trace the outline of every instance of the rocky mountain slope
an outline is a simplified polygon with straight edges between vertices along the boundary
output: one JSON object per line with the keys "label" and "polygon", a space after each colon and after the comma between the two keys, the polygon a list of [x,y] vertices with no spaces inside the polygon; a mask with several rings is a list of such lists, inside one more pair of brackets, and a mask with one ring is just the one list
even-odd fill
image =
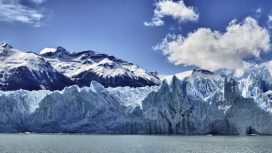
{"label": "rocky mountain slope", "polygon": [[108,55],[99,53],[92,51],[86,51],[75,53],[70,52],[59,46],[55,51],[41,54],[42,57],[47,61],[58,71],[67,76],[72,80],[79,86],[89,86],[90,82],[94,80],[100,83],[106,87],[113,87],[124,86],[137,87],[159,85],[160,81],[156,74],[147,71],[137,65],[118,59],[113,56]]}

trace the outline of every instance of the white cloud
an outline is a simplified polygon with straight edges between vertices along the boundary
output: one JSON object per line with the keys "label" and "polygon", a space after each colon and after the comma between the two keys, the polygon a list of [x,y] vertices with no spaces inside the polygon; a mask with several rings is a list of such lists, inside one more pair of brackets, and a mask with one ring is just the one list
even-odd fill
{"label": "white cloud", "polygon": [[[0,21],[12,22],[16,22],[14,21],[25,23],[35,25],[33,26],[38,27],[42,25],[42,20],[45,16],[44,15],[40,10],[32,8],[29,7],[21,4],[19,0],[0,0]],[[43,3],[46,0],[31,0],[32,3],[37,4]]]}
{"label": "white cloud", "polygon": [[255,15],[254,13],[255,18],[260,18],[261,15],[263,11],[262,8],[258,7],[260,8],[257,8],[255,11]]}
{"label": "white cloud", "polygon": [[262,9],[260,7],[254,12],[258,14],[262,13]]}
{"label": "white cloud", "polygon": [[259,18],[260,18],[263,11],[263,9],[259,7],[255,10],[255,12],[254,17],[258,19]]}
{"label": "white cloud", "polygon": [[50,52],[55,52],[56,50],[56,48],[45,48],[39,52],[41,53],[39,54],[44,54]]}
{"label": "white cloud", "polygon": [[268,15],[268,19],[267,24],[269,29],[272,29],[272,15]]}
{"label": "white cloud", "polygon": [[271,61],[267,61],[258,65],[257,64],[255,69],[258,69],[256,70],[267,68],[272,75],[272,59]]}
{"label": "white cloud", "polygon": [[47,0],[31,0],[33,3],[40,4],[45,2]]}
{"label": "white cloud", "polygon": [[234,71],[234,75],[241,78],[246,70],[254,65],[244,59],[248,57],[253,57],[260,58],[260,53],[269,51],[270,47],[270,37],[269,32],[265,29],[259,26],[256,20],[250,17],[246,17],[242,23],[239,23],[235,20],[231,21],[226,28],[226,32],[222,33],[218,31],[213,31],[208,28],[201,28],[191,33],[190,32],[186,38],[181,35],[169,35],[164,39],[162,43],[155,46],[154,47],[155,50],[162,50],[165,55],[167,55],[168,60],[176,65],[183,64],[187,66],[193,65],[203,69],[214,71],[221,70],[229,70]]}
{"label": "white cloud", "polygon": [[199,16],[195,11],[193,7],[186,7],[183,1],[182,0],[178,2],[173,2],[173,0],[162,0],[164,1],[160,1],[155,4],[156,5],[156,9],[154,11],[154,15],[151,22],[144,22],[144,25],[147,26],[162,26],[164,23],[165,22],[161,19],[165,16],[171,16],[175,19],[176,19],[180,22],[193,21],[197,21],[199,17]]}

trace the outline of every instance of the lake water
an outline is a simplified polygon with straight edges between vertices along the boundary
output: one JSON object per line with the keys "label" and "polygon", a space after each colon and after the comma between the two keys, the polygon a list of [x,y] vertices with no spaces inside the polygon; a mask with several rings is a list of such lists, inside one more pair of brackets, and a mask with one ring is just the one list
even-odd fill
{"label": "lake water", "polygon": [[171,135],[68,135],[46,134],[0,134],[0,152],[7,152],[12,153],[21,152],[29,153],[33,152],[37,153],[42,152],[50,152],[54,153],[61,152],[70,152],[74,153],[87,152],[102,153],[106,152],[121,153],[128,153],[132,152],[143,153],[165,153],[178,152],[176,153],[185,152],[199,152],[203,153],[218,152],[222,153],[225,152],[238,153],[243,152],[247,153],[254,152],[272,152],[272,136],[193,136]]}

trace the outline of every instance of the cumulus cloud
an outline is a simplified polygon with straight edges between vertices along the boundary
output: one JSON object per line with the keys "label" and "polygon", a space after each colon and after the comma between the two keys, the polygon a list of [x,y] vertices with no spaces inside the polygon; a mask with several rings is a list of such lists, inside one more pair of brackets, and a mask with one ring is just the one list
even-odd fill
{"label": "cumulus cloud", "polygon": [[199,16],[195,11],[193,7],[186,7],[183,1],[182,0],[178,2],[173,2],[173,0],[163,0],[156,3],[155,2],[156,8],[154,11],[154,15],[151,22],[144,22],[144,25],[147,26],[160,26],[164,25],[164,21],[161,19],[165,16],[171,16],[175,19],[176,19],[180,22],[193,21],[197,21],[199,17]]}
{"label": "cumulus cloud", "polygon": [[197,66],[200,68],[209,70],[213,71],[222,70],[233,71],[236,77],[242,77],[246,70],[254,65],[244,59],[251,57],[260,58],[260,53],[269,51],[270,47],[270,37],[269,32],[265,29],[259,26],[256,20],[250,17],[246,17],[243,22],[239,23],[235,20],[231,21],[226,28],[226,32],[222,33],[218,31],[213,31],[208,28],[200,28],[193,32],[189,33],[187,37],[183,37],[182,35],[172,35],[168,34],[166,38],[159,44],[153,47],[156,50],[161,50],[167,57],[170,62],[176,65],[182,64],[188,66]]}
{"label": "cumulus cloud", "polygon": [[39,54],[44,54],[50,52],[55,52],[56,50],[56,48],[45,48],[39,52],[41,53]]}
{"label": "cumulus cloud", "polygon": [[29,7],[28,5],[24,5],[27,1],[27,4],[33,4],[38,5],[46,1],[44,0],[23,0],[25,1],[17,0],[0,0],[0,21],[11,22],[18,22],[30,24],[36,27],[43,25],[42,20],[45,17],[43,13],[42,9],[35,8],[33,7]]}

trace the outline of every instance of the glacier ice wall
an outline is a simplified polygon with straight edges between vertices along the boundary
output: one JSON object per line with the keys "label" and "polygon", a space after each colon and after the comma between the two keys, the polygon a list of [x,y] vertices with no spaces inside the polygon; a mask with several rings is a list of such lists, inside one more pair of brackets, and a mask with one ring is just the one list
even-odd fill
{"label": "glacier ice wall", "polygon": [[219,77],[213,77],[210,75],[200,75],[201,71],[181,77],[174,76],[163,81],[160,86],[132,88],[128,87],[105,88],[99,83],[92,81],[90,87],[79,88],[78,86],[67,87],[61,91],[33,91],[31,92],[22,90],[5,92],[0,92],[0,132],[62,132],[105,133],[138,134],[222,134],[226,135],[241,134],[272,134],[271,110],[272,90],[270,73],[265,69],[256,74],[251,74],[247,79],[237,82],[233,78]]}
{"label": "glacier ice wall", "polygon": [[0,132],[22,132],[26,131],[39,132],[77,132],[100,133],[126,133],[125,125],[127,121],[129,121],[134,111],[141,108],[141,101],[146,97],[149,92],[158,90],[159,86],[133,88],[127,87],[105,88],[100,84],[92,80],[90,87],[86,87],[80,88],[76,86],[67,87],[61,91],[29,91],[22,90],[5,92],[0,91]]}
{"label": "glacier ice wall", "polygon": [[[223,83],[224,88],[222,93],[222,86],[217,86],[219,88],[211,88],[216,87],[216,84],[207,83],[203,84],[195,82],[194,87],[190,82],[191,77],[181,81],[174,77],[173,76],[172,86],[172,90],[169,90],[169,85],[163,82],[161,87],[158,92],[154,92],[148,95],[146,99],[143,102],[143,114],[145,114],[145,118],[150,120],[151,133],[164,133],[187,134],[222,134],[226,135],[239,134],[271,134],[271,114],[263,109],[255,102],[253,98],[245,98],[239,95],[238,84],[234,79],[225,79]],[[194,88],[196,95],[188,94],[187,91],[192,91]],[[197,96],[198,91],[204,95],[208,97]],[[205,88],[206,88],[205,92],[200,92]],[[214,79],[209,81],[215,81]]]}

